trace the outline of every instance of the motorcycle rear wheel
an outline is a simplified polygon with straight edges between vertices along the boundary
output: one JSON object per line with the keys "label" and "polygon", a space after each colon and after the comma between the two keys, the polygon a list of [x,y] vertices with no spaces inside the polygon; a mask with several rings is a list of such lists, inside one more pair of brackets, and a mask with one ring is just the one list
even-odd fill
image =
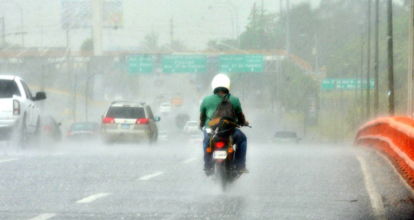
{"label": "motorcycle rear wheel", "polygon": [[223,192],[225,192],[227,187],[227,180],[223,165],[219,163],[215,163],[215,176],[221,186]]}

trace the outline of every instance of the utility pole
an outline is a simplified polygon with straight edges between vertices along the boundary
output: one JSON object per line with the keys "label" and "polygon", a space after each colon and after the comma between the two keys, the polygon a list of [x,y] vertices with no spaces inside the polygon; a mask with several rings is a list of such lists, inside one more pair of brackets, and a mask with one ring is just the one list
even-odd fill
{"label": "utility pole", "polygon": [[388,26],[387,24],[388,34],[388,40],[387,44],[388,54],[388,90],[389,88],[388,95],[388,105],[389,115],[392,116],[394,115],[394,94],[393,63],[393,34],[392,27],[393,29],[392,20],[392,0],[387,0],[387,20]]}
{"label": "utility pole", "polygon": [[[253,8],[253,26],[256,27],[257,25],[256,26],[257,22],[256,24],[257,20],[256,5],[256,3],[254,3]],[[255,48],[258,49],[260,49],[260,44],[258,44],[262,41],[257,41],[255,44]]]}
{"label": "utility pole", "polygon": [[261,8],[262,6],[261,10],[263,16],[264,14],[264,0],[261,1]]}
{"label": "utility pole", "polygon": [[152,26],[151,35],[152,39],[151,40],[151,47],[150,47],[153,52],[155,52],[156,51],[155,38],[154,28]]}
{"label": "utility pole", "polygon": [[101,56],[103,52],[102,49],[102,0],[91,0],[92,2],[92,7],[93,27],[93,37],[94,55],[97,56]]}
{"label": "utility pole", "polygon": [[[96,75],[97,75],[97,73],[93,74],[90,74],[91,70],[90,65],[90,63],[87,63],[86,69],[87,68],[86,73],[88,76],[86,80],[85,87],[85,121],[88,122],[88,108],[89,96],[90,96],[88,91],[89,85],[89,80]],[[91,92],[92,94],[93,92],[93,85],[92,87]]]}
{"label": "utility pole", "polygon": [[365,117],[364,113],[364,109],[363,92],[364,87],[363,83],[364,61],[364,35],[362,30],[361,37],[361,64],[360,81],[360,86],[361,92],[360,90],[361,106],[361,122],[365,121],[364,117]]}
{"label": "utility pole", "polygon": [[322,85],[322,81],[321,79],[320,86],[320,96],[319,113],[319,120],[318,118],[319,122],[320,134],[321,139],[323,136],[323,124],[321,118],[322,120],[323,99],[323,90]]}
{"label": "utility pole", "polygon": [[253,8],[253,23],[255,27],[256,25],[256,3],[254,3]]}
{"label": "utility pole", "polygon": [[367,94],[366,101],[367,108],[366,111],[366,118],[369,119],[370,117],[370,65],[371,59],[370,61],[371,53],[370,47],[371,45],[371,1],[373,0],[368,0],[368,13],[367,17],[368,23],[368,29],[367,52],[367,79],[366,96]]}
{"label": "utility pole", "polygon": [[[45,65],[47,64],[42,64],[41,69],[41,91],[43,92],[45,91],[44,87],[45,89],[45,78],[44,80],[45,76],[44,77],[45,73]],[[40,103],[41,108],[44,112],[45,109],[44,108],[44,101],[43,101],[41,102]]]}
{"label": "utility pole", "polygon": [[315,72],[317,73],[319,70],[318,52],[318,38],[316,33],[314,36],[315,44],[314,48],[313,53],[315,57]]}
{"label": "utility pole", "polygon": [[409,61],[408,82],[408,94],[407,113],[408,117],[412,118],[413,116],[413,105],[412,101],[413,97],[413,85],[414,75],[413,77],[414,71],[414,19],[414,0],[410,0],[410,6],[409,33],[410,44],[409,47],[409,56],[410,54]]}
{"label": "utility pole", "polygon": [[357,128],[357,123],[358,113],[357,108],[358,110],[358,101],[357,97],[358,87],[357,81],[358,79],[358,70],[356,67],[355,72],[355,83],[354,104],[354,126],[352,127]]}
{"label": "utility pole", "polygon": [[282,111],[281,104],[280,85],[281,85],[280,81],[281,77],[282,67],[282,57],[280,56],[278,56],[278,61],[277,59],[278,64],[277,77],[277,95],[278,108],[277,112],[279,117],[281,116],[281,109]]}
{"label": "utility pole", "polygon": [[171,33],[170,31],[171,44],[170,42],[171,46],[171,48],[174,52],[174,45],[173,38],[174,40],[173,36],[173,32],[174,34],[173,29],[173,18],[171,18],[170,23]]}
{"label": "utility pole", "polygon": [[341,127],[341,143],[343,142],[344,138],[344,108],[343,89],[344,91],[343,81],[344,73],[341,74],[341,78],[340,85],[341,83],[340,90],[341,88],[340,95],[341,103],[340,107]]}
{"label": "utility pole", "polygon": [[1,18],[2,22],[2,47],[5,47],[6,42],[5,39],[5,34],[6,36],[5,29],[5,18],[4,16]]}
{"label": "utility pole", "polygon": [[69,36],[70,32],[70,29],[71,28],[67,27],[66,32],[66,47],[69,53],[70,49],[70,37],[69,39],[70,35]]}
{"label": "utility pole", "polygon": [[289,0],[286,0],[286,49],[287,59],[291,58],[290,57],[290,11]]}
{"label": "utility pole", "polygon": [[77,75],[75,75],[74,91],[74,97],[73,112],[73,116],[74,122],[78,121],[76,119],[76,106],[77,102],[76,104],[77,100]]}
{"label": "utility pole", "polygon": [[45,64],[44,64],[40,67],[42,68],[41,75],[41,91],[44,92],[44,83],[45,85],[44,80],[45,68]]}
{"label": "utility pole", "polygon": [[378,70],[379,64],[379,0],[375,0],[375,48],[374,67],[374,76],[375,80],[374,95],[374,114],[375,118],[378,117],[379,109],[379,68]]}
{"label": "utility pole", "polygon": [[[334,116],[337,117],[337,82],[335,79],[334,88]],[[334,142],[336,146],[337,143],[337,120],[334,120]]]}
{"label": "utility pole", "polygon": [[[279,87],[278,89],[279,83],[279,76],[280,66],[279,57],[277,56],[273,56],[273,61],[275,64],[274,68],[275,66],[276,83],[276,93],[277,101],[279,101],[278,97],[279,93]],[[272,100],[272,104],[271,109],[272,107],[272,114],[274,111],[274,104],[275,100],[274,96],[274,92],[272,90],[271,94]]]}
{"label": "utility pole", "polygon": [[280,0],[280,17],[282,15],[283,9],[283,0]]}
{"label": "utility pole", "polygon": [[43,37],[44,31],[43,33],[44,29],[43,31],[43,26],[41,26],[41,46],[40,44],[42,50],[43,48]]}

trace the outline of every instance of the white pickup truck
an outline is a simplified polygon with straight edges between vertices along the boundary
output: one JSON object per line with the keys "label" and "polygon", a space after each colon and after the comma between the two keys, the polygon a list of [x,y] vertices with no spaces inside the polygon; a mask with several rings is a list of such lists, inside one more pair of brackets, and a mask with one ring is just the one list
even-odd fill
{"label": "white pickup truck", "polygon": [[0,140],[15,140],[20,147],[24,147],[26,143],[28,135],[36,135],[40,128],[40,122],[39,117],[40,113],[40,109],[36,106],[35,101],[43,100],[47,98],[45,92],[38,92],[35,97],[33,97],[26,83],[20,78],[16,76],[0,75]]}

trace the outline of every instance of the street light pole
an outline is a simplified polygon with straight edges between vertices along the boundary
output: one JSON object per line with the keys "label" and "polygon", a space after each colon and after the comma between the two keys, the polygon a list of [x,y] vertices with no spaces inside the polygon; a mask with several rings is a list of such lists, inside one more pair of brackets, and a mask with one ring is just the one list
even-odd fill
{"label": "street light pole", "polygon": [[279,11],[280,9],[279,16],[283,15],[282,14],[283,10],[283,0],[280,0],[280,4],[279,7],[280,5]]}
{"label": "street light pole", "polygon": [[287,59],[291,58],[290,57],[290,11],[289,0],[286,0],[286,31],[286,49]]}
{"label": "street light pole", "polygon": [[356,68],[355,71],[355,88],[354,93],[355,91],[354,96],[354,126],[352,127],[357,128],[358,109],[358,100],[357,96],[358,90],[358,82],[357,84],[358,78],[358,68]]}
{"label": "street light pole", "polygon": [[371,45],[371,1],[373,0],[368,0],[368,13],[367,17],[368,23],[368,34],[367,39],[368,37],[367,44],[367,79],[366,96],[367,94],[366,101],[366,118],[369,119],[370,117],[370,69],[371,71],[370,66],[371,59],[370,61],[371,53],[371,49],[370,51]]}
{"label": "street light pole", "polygon": [[92,12],[92,16],[93,36],[94,56],[102,56],[103,52],[102,47],[102,21],[103,1],[101,0],[91,0]]}
{"label": "street light pole", "polygon": [[413,78],[414,70],[414,19],[414,0],[410,0],[410,6],[409,33],[409,39],[410,43],[409,48],[409,61],[408,82],[408,94],[407,113],[408,117],[413,117],[413,105],[412,101],[413,97],[413,84],[414,76]]}
{"label": "street light pole", "polygon": [[392,20],[392,0],[388,0],[387,3],[387,20],[388,26],[387,24],[388,34],[388,40],[387,44],[388,52],[388,90],[389,88],[388,95],[388,107],[389,115],[392,116],[394,115],[394,89],[393,68],[393,32],[392,27],[393,29]]}
{"label": "street light pole", "polygon": [[6,33],[5,32],[5,18],[4,16],[1,18],[2,22],[2,47],[5,47],[5,42],[6,44],[5,37]]}
{"label": "street light pole", "polygon": [[364,104],[363,95],[364,87],[363,83],[364,63],[364,35],[362,31],[361,36],[361,64],[360,81],[360,86],[361,92],[360,90],[361,106],[361,122],[365,121],[364,116],[365,118],[364,111]]}
{"label": "street light pole", "polygon": [[77,102],[76,104],[77,100],[77,81],[78,81],[77,79],[77,75],[75,75],[74,91],[74,97],[73,112],[73,118],[75,123],[77,121],[76,116],[76,106]]}
{"label": "street light pole", "polygon": [[262,0],[261,3],[261,7],[262,15],[264,15],[264,1]]}
{"label": "street light pole", "polygon": [[344,107],[343,101],[344,103],[343,94],[344,87],[343,85],[343,81],[344,73],[342,73],[341,76],[340,80],[341,88],[340,86],[341,91],[340,95],[341,103],[340,107],[341,109],[340,108],[341,126],[341,143],[343,142],[344,138],[344,109],[343,111]]}
{"label": "street light pole", "polygon": [[315,61],[315,72],[318,73],[319,71],[319,67],[318,52],[318,37],[316,33],[314,36],[315,44],[314,49],[313,53],[314,51]]}
{"label": "street light pole", "polygon": [[238,15],[238,11],[237,9],[232,3],[228,2],[226,3],[228,4],[232,7],[235,12],[236,18],[236,32],[237,38],[238,48],[240,48],[240,44],[239,29]]}
{"label": "street light pole", "polygon": [[375,48],[374,67],[374,76],[375,80],[374,101],[374,116],[378,118],[379,110],[379,86],[378,88],[379,82],[379,33],[379,0],[375,0]]}
{"label": "street light pole", "polygon": [[[88,91],[88,86],[89,80],[94,76],[98,74],[93,74],[89,76],[88,77],[86,81],[85,90],[85,121],[88,122],[88,94],[89,96]],[[88,65],[88,73],[90,69],[89,67],[89,63]]]}

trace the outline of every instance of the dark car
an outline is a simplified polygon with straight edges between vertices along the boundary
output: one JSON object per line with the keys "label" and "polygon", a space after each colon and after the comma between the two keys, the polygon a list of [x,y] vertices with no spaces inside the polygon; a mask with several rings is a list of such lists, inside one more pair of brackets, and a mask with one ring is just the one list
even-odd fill
{"label": "dark car", "polygon": [[175,125],[180,129],[182,129],[190,118],[190,117],[188,114],[184,113],[179,113],[181,114],[177,114],[177,116],[175,118]]}
{"label": "dark car", "polygon": [[40,129],[42,141],[52,141],[57,142],[62,140],[62,133],[60,128],[61,124],[60,122],[56,122],[56,121],[51,115],[45,114],[41,114],[40,117]]}
{"label": "dark car", "polygon": [[88,122],[76,122],[71,125],[71,126],[68,132],[67,133],[67,138],[73,140],[88,140],[97,138],[99,134],[100,126],[98,123]]}
{"label": "dark car", "polygon": [[297,136],[296,132],[290,131],[277,131],[272,139],[273,142],[279,144],[298,144],[301,139]]}

